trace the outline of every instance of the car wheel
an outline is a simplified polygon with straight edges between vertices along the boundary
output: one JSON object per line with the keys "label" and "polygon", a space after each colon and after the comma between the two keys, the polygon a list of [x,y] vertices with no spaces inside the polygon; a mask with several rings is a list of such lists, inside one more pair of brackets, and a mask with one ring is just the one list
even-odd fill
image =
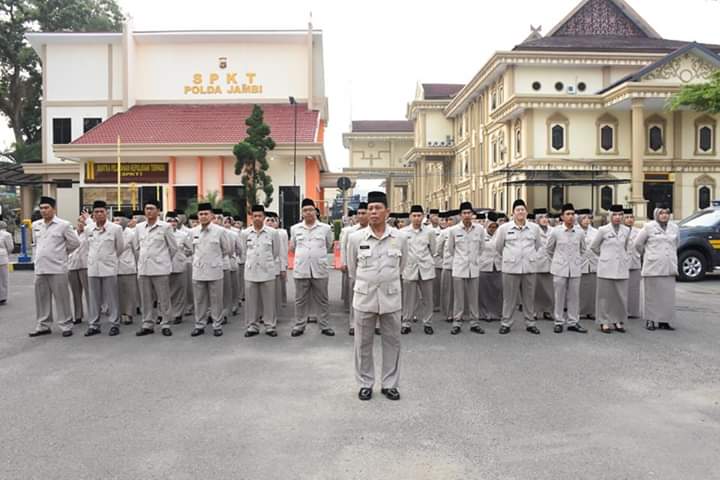
{"label": "car wheel", "polygon": [[689,282],[701,281],[705,276],[707,269],[707,262],[705,256],[701,253],[695,250],[688,250],[680,254],[679,261],[679,277],[680,281]]}

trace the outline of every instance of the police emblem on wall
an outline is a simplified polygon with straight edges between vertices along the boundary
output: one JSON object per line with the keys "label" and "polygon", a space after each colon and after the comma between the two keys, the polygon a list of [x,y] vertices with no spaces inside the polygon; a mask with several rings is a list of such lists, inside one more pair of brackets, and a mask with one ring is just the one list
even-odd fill
{"label": "police emblem on wall", "polygon": [[227,67],[227,57],[219,57],[219,68],[222,69],[226,69]]}

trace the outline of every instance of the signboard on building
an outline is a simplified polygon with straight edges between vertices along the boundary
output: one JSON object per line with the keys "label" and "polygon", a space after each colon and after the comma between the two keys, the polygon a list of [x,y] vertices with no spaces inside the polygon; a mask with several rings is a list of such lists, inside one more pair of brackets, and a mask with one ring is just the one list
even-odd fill
{"label": "signboard on building", "polygon": [[[164,183],[168,182],[168,163],[121,163],[120,178],[121,183],[146,183],[151,184]],[[88,161],[85,165],[85,184],[113,184],[117,183],[117,163],[96,163],[92,161]]]}

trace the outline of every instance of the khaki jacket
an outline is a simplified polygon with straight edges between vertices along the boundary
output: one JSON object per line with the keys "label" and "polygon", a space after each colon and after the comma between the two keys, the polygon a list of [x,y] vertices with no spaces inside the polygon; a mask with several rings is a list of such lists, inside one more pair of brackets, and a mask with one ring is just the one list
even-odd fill
{"label": "khaki jacket", "polygon": [[332,252],[334,239],[330,225],[316,221],[312,226],[307,226],[303,221],[291,227],[290,248],[295,254],[295,261],[293,277],[301,279],[314,278],[328,278],[329,272],[328,253]]}
{"label": "khaki jacket", "polygon": [[612,224],[608,224],[599,228],[590,247],[595,254],[599,256],[597,267],[597,274],[598,278],[609,279],[629,279],[629,250],[631,246],[630,239],[630,229],[621,224],[616,232]]}
{"label": "khaki jacket", "polygon": [[172,273],[182,273],[186,271],[188,263],[188,259],[192,256],[192,238],[190,232],[183,229],[177,229],[172,232],[178,247],[172,261]]}
{"label": "khaki jacket", "polygon": [[276,230],[270,227],[264,225],[259,232],[252,226],[245,229],[241,234],[241,243],[246,260],[245,265],[245,280],[255,282],[267,282],[276,278],[275,269],[276,262],[280,254],[280,242],[278,234]]}
{"label": "khaki jacket", "polygon": [[137,254],[133,240],[135,233],[135,229],[124,228],[123,235],[125,248],[119,257],[118,270],[118,275],[137,275]]}
{"label": "khaki jacket", "polygon": [[117,276],[118,270],[119,257],[125,248],[122,227],[112,223],[107,220],[102,228],[93,223],[85,227],[85,234],[88,240],[88,259],[87,261],[89,277],[106,277]]}
{"label": "khaki jacket", "polygon": [[80,243],[78,248],[68,255],[68,270],[71,271],[86,269],[88,268],[88,247],[87,226],[86,229],[81,233],[76,232]]}
{"label": "khaki jacket", "polygon": [[537,251],[543,247],[539,232],[540,228],[534,223],[526,222],[523,227],[518,226],[513,220],[500,226],[497,230],[495,236],[497,237],[495,245],[497,251],[502,257],[502,272],[513,274],[527,274],[536,272]]}
{"label": "khaki jacket", "polygon": [[576,224],[569,230],[562,224],[552,229],[549,236],[546,248],[546,252],[551,261],[550,273],[555,276],[567,278],[579,278],[582,274],[582,266],[584,261],[587,248],[585,241],[585,232]]}
{"label": "khaki jacket", "polygon": [[191,229],[190,238],[193,252],[192,277],[193,281],[214,281],[222,279],[224,275],[223,268],[223,259],[233,247],[229,242],[230,237],[226,234],[226,230],[222,227],[211,222],[204,230],[201,224]]}
{"label": "khaki jacket", "polygon": [[46,224],[43,218],[32,223],[32,236],[34,244],[33,252],[34,258],[34,274],[63,274],[68,272],[68,254],[77,249],[80,244],[79,238],[70,223],[56,216]]}
{"label": "khaki jacket", "polygon": [[589,247],[597,234],[598,230],[590,225],[587,230],[583,230],[582,227],[579,227],[585,235],[585,242],[588,247],[585,253],[585,256],[583,260],[582,269],[582,274],[597,273],[598,257]]}
{"label": "khaki jacket", "polygon": [[536,267],[536,273],[549,273],[551,269],[551,262],[550,258],[547,253],[547,246],[550,235],[553,229],[550,227],[544,230],[541,226],[538,225],[538,230],[540,235],[541,243],[541,248],[537,250]]}
{"label": "khaki jacket", "polygon": [[655,221],[651,221],[645,225],[638,235],[635,241],[635,249],[640,253],[644,253],[642,269],[641,275],[645,277],[662,276],[673,276],[678,274],[677,252],[679,233],[679,229],[677,225],[669,222],[665,230]]}
{"label": "khaki jacket", "polygon": [[485,244],[481,254],[479,264],[480,268],[480,272],[500,272],[502,268],[502,259],[495,246],[496,236],[490,236],[486,231],[485,238]]}
{"label": "khaki jacket", "polygon": [[449,229],[447,241],[447,246],[449,253],[453,258],[452,269],[452,276],[455,278],[478,278],[480,271],[480,256],[485,245],[485,230],[480,224],[473,223],[467,230],[461,222]]}
{"label": "khaki jacket", "polygon": [[435,279],[436,232],[432,227],[423,226],[417,231],[410,225],[399,230],[406,238],[408,254],[405,263],[405,267],[402,273],[402,279],[411,281]]}
{"label": "khaki jacket", "polygon": [[158,220],[152,226],[145,222],[141,222],[136,226],[133,238],[134,247],[138,254],[138,258],[137,267],[139,276],[156,276],[169,275],[172,271],[172,260],[177,250],[177,244],[173,235],[172,228],[165,222]]}

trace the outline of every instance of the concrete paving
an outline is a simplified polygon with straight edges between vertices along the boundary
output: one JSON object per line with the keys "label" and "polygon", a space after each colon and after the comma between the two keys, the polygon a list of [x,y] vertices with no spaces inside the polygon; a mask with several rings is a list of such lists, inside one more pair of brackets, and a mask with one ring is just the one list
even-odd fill
{"label": "concrete paving", "polygon": [[371,402],[359,402],[353,374],[352,343],[339,299],[339,274],[331,280],[332,322],[339,336],[323,337],[313,323],[303,337],[290,338],[292,308],[283,310],[278,337],[243,338],[242,316],[234,317],[221,339],[206,335],[191,340],[189,316],[170,339],[157,334],[142,338],[134,337],[136,326],[122,328],[121,336],[83,338],[84,324],[70,340],[61,338],[57,329],[52,336],[30,339],[27,334],[34,326],[34,303],[31,272],[11,273],[11,300],[0,312],[0,479],[73,479],[325,479],[380,478],[407,479],[720,479],[720,278],[715,277],[698,284],[678,284],[677,333],[647,332],[638,321],[630,321],[627,335],[605,335],[593,329],[589,335],[553,334],[551,322],[541,322],[542,336],[527,335],[518,321],[510,336],[498,336],[496,324],[486,326],[488,334],[449,336],[449,324],[437,320],[435,336],[425,336],[420,325],[403,339],[401,401],[393,403],[380,395],[379,385]]}

